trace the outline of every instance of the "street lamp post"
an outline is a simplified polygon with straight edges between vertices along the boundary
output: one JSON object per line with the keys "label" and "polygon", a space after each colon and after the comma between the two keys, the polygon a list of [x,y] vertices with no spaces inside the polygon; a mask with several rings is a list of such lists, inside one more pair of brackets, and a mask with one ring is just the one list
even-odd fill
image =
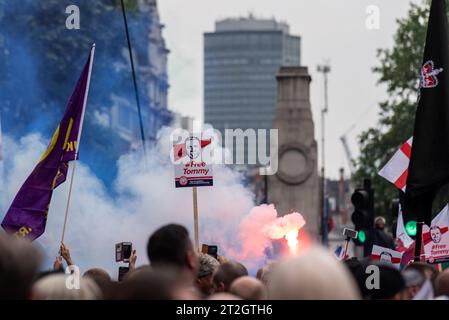
{"label": "street lamp post", "polygon": [[317,65],[317,72],[323,73],[324,81],[324,106],[321,112],[321,159],[321,182],[322,198],[321,223],[322,241],[323,245],[327,246],[328,242],[327,236],[328,232],[328,221],[329,219],[328,214],[327,201],[326,203],[327,190],[325,174],[325,115],[328,111],[328,74],[331,70],[330,64]]}

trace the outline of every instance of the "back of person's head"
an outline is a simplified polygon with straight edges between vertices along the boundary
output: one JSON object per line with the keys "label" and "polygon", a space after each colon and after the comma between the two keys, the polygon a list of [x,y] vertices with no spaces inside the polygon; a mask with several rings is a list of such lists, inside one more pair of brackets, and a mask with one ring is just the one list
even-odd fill
{"label": "back of person's head", "polygon": [[374,221],[375,228],[379,229],[380,230],[384,230],[386,222],[385,218],[381,216],[379,216],[375,218],[375,223]]}
{"label": "back of person's head", "polygon": [[196,284],[199,290],[205,295],[210,295],[213,291],[214,287],[213,282],[213,276],[216,271],[220,265],[217,259],[208,254],[200,253],[198,257],[199,263],[198,273],[197,275]]}
{"label": "back of person's head", "polygon": [[55,274],[64,274],[64,270],[61,268],[54,270],[47,270],[39,271],[34,278],[34,281],[32,282],[36,282],[41,279],[47,276]]}
{"label": "back of person's head", "polygon": [[325,299],[338,300],[348,300],[361,298],[354,280],[347,269],[328,252],[320,247],[312,247],[302,254],[298,256],[279,263],[274,269],[268,280],[268,295],[269,299],[291,300],[321,300]]}
{"label": "back of person's head", "polygon": [[278,262],[274,261],[270,261],[261,269],[259,275],[258,273],[258,278],[265,286],[268,284],[268,280],[272,271],[275,267]]}
{"label": "back of person's head", "polygon": [[425,275],[421,272],[415,269],[406,269],[401,273],[403,277],[405,284],[406,288],[415,287],[420,287],[425,283],[426,279]]}
{"label": "back of person's head", "polygon": [[101,268],[91,268],[84,272],[83,277],[91,279],[96,283],[101,290],[104,296],[105,296],[108,291],[110,290],[111,282],[111,278],[107,271]]}
{"label": "back of person's head", "polygon": [[111,281],[111,278],[107,271],[101,268],[91,268],[84,272],[83,277],[88,277],[96,281],[98,280],[103,281]]}
{"label": "back of person's head", "polygon": [[[373,285],[373,289],[369,290],[369,294],[367,298],[374,300],[404,300],[406,292],[405,293],[406,286],[405,281],[402,275],[398,269],[392,265],[387,263],[376,262],[372,262],[371,265],[378,268],[378,279],[377,286],[376,283],[376,277],[372,278],[372,282],[370,279],[366,279],[367,283],[371,281],[371,285]],[[373,268],[373,273],[367,274],[367,278],[374,274],[377,270]],[[378,286],[378,289],[375,287]]]}
{"label": "back of person's head", "polygon": [[[33,299],[38,300],[97,300],[102,299],[102,294],[100,289],[92,279],[79,277],[79,279],[75,279],[77,275],[56,274],[52,274],[41,279],[36,282],[33,287]],[[67,277],[74,277],[73,282]]]}
{"label": "back of person's head", "polygon": [[445,269],[444,271],[439,274],[438,275],[435,280],[435,295],[436,297],[441,296],[448,296],[449,298],[449,269]]}
{"label": "back of person's head", "polygon": [[344,260],[343,263],[348,269],[356,283],[362,296],[363,297],[367,296],[368,292],[365,281],[366,281],[366,272],[365,274],[366,266],[366,262],[362,260],[362,261],[357,258],[353,257],[352,258]]}
{"label": "back of person's head", "polygon": [[21,300],[31,298],[31,291],[33,280],[37,274],[40,261],[40,256],[36,249],[31,244],[29,241],[5,234],[0,234],[0,300],[7,299]]}
{"label": "back of person's head", "polygon": [[267,297],[266,288],[264,284],[258,279],[247,276],[243,276],[239,278],[232,282],[229,292],[245,300],[265,300]]}
{"label": "back of person's head", "polygon": [[220,264],[217,259],[208,254],[202,253],[201,252],[198,256],[199,263],[198,274],[198,278],[201,278],[206,276],[213,275],[218,268],[219,268]]}
{"label": "back of person's head", "polygon": [[242,300],[241,298],[233,294],[226,292],[221,292],[213,294],[206,299],[208,300]]}
{"label": "back of person's head", "polygon": [[120,285],[118,293],[118,298],[121,300],[170,300],[174,299],[174,291],[176,288],[176,277],[168,270],[157,269],[155,270],[148,266],[143,266],[129,273],[124,279]]}
{"label": "back of person's head", "polygon": [[418,271],[422,273],[426,278],[433,281],[437,275],[437,272],[434,267],[423,262],[413,262],[409,264],[403,269],[406,270],[413,269]]}
{"label": "back of person's head", "polygon": [[406,291],[405,289],[404,299],[407,300],[411,300],[415,297],[422,287],[426,280],[426,279],[425,275],[421,272],[415,269],[406,269],[401,272],[402,275],[405,283]]}
{"label": "back of person's head", "polygon": [[231,285],[234,280],[240,277],[248,275],[248,271],[243,264],[233,261],[229,261],[220,265],[218,269],[214,275],[213,281],[215,286],[215,292],[228,292]]}
{"label": "back of person's head", "polygon": [[183,268],[189,269],[195,272],[195,277],[198,266],[197,256],[194,251],[192,243],[189,237],[188,230],[183,226],[175,224],[169,224],[157,229],[150,237],[147,246],[147,255],[153,267],[169,265],[174,265]]}

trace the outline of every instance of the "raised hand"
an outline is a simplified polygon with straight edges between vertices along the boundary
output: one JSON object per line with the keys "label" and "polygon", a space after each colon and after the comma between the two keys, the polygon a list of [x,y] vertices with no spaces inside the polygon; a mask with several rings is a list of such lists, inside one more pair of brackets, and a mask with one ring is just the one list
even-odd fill
{"label": "raised hand", "polygon": [[63,244],[65,243],[61,243],[60,251],[60,255],[63,257],[66,262],[68,266],[73,265],[74,265],[73,261],[71,257],[69,249]]}
{"label": "raised hand", "polygon": [[55,270],[55,271],[63,269],[63,265],[62,258],[61,256],[56,256],[53,266],[53,270]]}
{"label": "raised hand", "polygon": [[136,260],[137,260],[136,250],[133,250],[130,256],[129,261],[129,269],[130,271],[135,269]]}

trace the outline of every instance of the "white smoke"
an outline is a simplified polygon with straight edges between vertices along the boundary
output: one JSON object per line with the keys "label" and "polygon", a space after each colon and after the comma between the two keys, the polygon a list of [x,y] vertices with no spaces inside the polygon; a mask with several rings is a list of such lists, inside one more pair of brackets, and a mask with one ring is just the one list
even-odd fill
{"label": "white smoke", "polygon": [[[65,239],[65,243],[70,249],[72,257],[82,272],[91,267],[103,267],[116,279],[119,264],[115,263],[115,243],[129,240],[137,251],[139,265],[148,263],[146,255],[146,245],[149,235],[157,228],[168,223],[178,223],[187,227],[193,239],[192,189],[188,188],[175,189],[174,184],[174,170],[169,157],[170,144],[168,136],[171,129],[165,128],[161,133],[158,145],[150,149],[146,169],[138,152],[124,155],[118,161],[118,175],[113,187],[113,194],[108,193],[104,185],[82,161],[82,156],[77,165]],[[214,187],[198,187],[198,198],[200,225],[200,243],[217,244],[221,253],[231,258],[242,249],[239,239],[239,224],[254,206],[252,193],[243,186],[240,175],[225,166],[215,165],[214,170]],[[5,213],[18,190],[37,162],[49,142],[37,134],[30,134],[16,142],[6,136],[4,140],[5,168],[5,199],[2,200],[1,209]],[[61,236],[69,183],[69,177],[66,182],[58,187],[54,192],[49,212],[46,231],[36,242],[41,245],[47,258],[45,268],[51,268],[52,261],[57,254]]]}

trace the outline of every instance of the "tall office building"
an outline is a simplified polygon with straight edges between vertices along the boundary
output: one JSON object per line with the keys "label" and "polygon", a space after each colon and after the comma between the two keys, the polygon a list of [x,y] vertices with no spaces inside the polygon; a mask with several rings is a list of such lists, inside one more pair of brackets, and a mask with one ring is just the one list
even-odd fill
{"label": "tall office building", "polygon": [[251,15],[247,18],[227,19],[216,22],[215,31],[204,34],[204,120],[223,133],[224,129],[272,129],[276,105],[277,90],[276,75],[281,66],[300,66],[300,36],[289,35],[289,26],[285,23],[264,19],[256,19]]}

